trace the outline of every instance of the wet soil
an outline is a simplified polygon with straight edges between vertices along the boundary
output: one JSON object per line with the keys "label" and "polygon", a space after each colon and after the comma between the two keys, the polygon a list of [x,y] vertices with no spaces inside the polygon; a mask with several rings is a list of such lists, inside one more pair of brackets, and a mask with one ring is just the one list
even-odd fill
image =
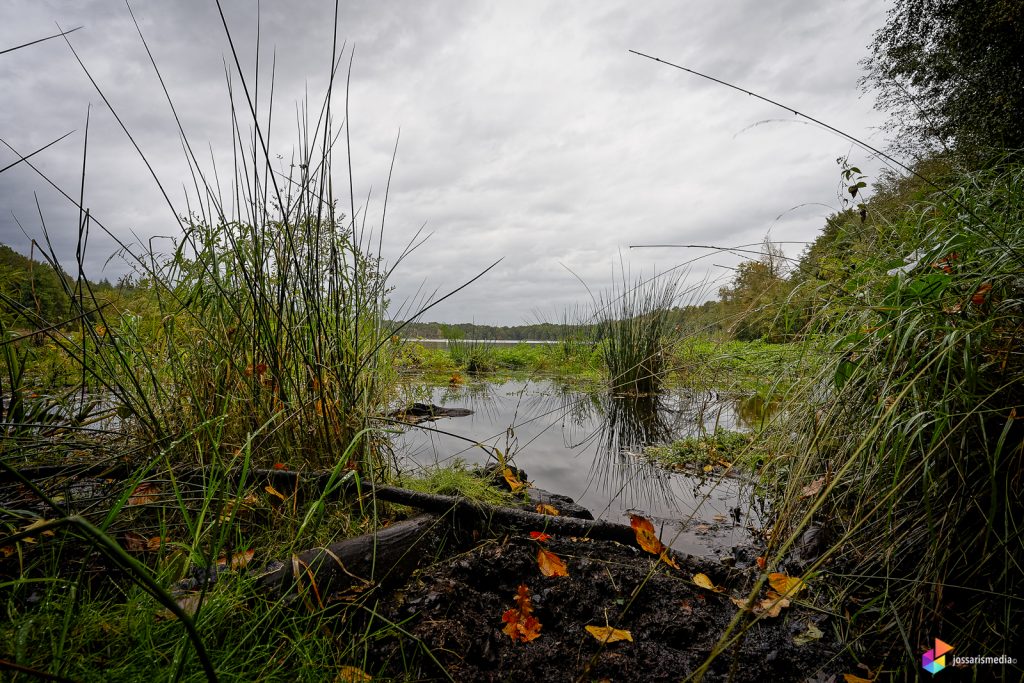
{"label": "wet soil", "polygon": [[[613,542],[552,537],[544,546],[564,560],[569,576],[544,577],[537,565],[538,544],[523,533],[488,542],[420,571],[404,588],[390,595],[377,613],[401,627],[406,634],[392,634],[373,643],[373,658],[400,679],[413,674],[415,680],[491,681],[680,681],[696,676],[739,609],[728,596],[745,597],[756,579],[756,569],[734,569],[710,560],[677,556],[678,571],[639,549]],[[845,667],[828,615],[795,604],[776,618],[759,620],[707,666],[704,681],[831,681]],[[519,585],[529,587],[534,615],[541,623],[540,636],[529,642],[514,642],[503,630],[502,615],[513,606]],[[584,629],[587,624],[629,630],[633,640],[602,645]],[[702,572],[727,590],[719,594],[696,586],[690,577]],[[800,645],[793,639],[813,624],[822,632],[822,638]]]}

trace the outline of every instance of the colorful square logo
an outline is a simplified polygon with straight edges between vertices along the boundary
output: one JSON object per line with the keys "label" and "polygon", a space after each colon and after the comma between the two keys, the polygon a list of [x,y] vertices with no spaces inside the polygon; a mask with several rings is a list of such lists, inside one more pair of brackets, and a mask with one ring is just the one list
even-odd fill
{"label": "colorful square logo", "polygon": [[945,654],[955,648],[950,645],[936,638],[934,649],[927,650],[922,656],[922,666],[925,670],[934,675],[946,667]]}

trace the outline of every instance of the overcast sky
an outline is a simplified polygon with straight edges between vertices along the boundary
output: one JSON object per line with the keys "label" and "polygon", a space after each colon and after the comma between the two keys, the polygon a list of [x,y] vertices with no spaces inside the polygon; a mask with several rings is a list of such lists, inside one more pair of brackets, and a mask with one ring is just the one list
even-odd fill
{"label": "overcast sky", "polygon": [[[473,286],[427,313],[425,320],[506,324],[559,319],[561,310],[590,300],[577,276],[596,292],[608,287],[622,260],[633,277],[664,270],[712,252],[692,249],[629,249],[629,245],[663,243],[738,245],[772,240],[794,242],[813,240],[826,215],[839,206],[837,157],[846,156],[872,176],[881,165],[843,139],[748,96],[629,53],[630,48],[707,73],[770,97],[880,146],[884,144],[872,98],[856,86],[872,34],[882,25],[887,5],[879,0],[693,0],[686,2],[574,1],[542,2],[366,2],[341,2],[339,38],[355,49],[350,98],[353,180],[360,206],[372,187],[368,226],[379,228],[382,196],[397,135],[401,132],[387,209],[383,254],[392,261],[421,225],[433,236],[394,273],[395,301],[454,288],[500,257],[501,264]],[[80,192],[84,121],[92,103],[85,202],[93,215],[133,249],[165,251],[178,230],[174,215],[187,212],[185,186],[191,183],[174,120],[124,3],[116,0],[4,0],[0,6],[0,50],[65,29],[83,25],[69,39],[158,174],[174,208],[168,206],[146,167],[62,39],[0,55],[0,138],[24,154],[74,129],[74,134],[33,158],[38,168],[75,198]],[[232,150],[225,63],[231,57],[215,1],[142,2],[132,5],[194,148],[226,165]],[[331,50],[333,2],[263,2],[261,58],[264,77],[276,50],[275,117],[271,154],[291,158],[296,102],[320,94],[327,80]],[[45,226],[67,270],[74,273],[77,210],[23,163],[0,175],[0,241],[24,252]],[[225,0],[224,9],[248,79],[253,75],[257,21],[255,0]],[[87,275],[114,280],[127,271],[113,241],[94,228],[86,252]],[[738,258],[720,253],[692,262],[689,282],[704,283],[705,299],[728,280]],[[334,185],[347,196],[348,176],[338,159]],[[18,158],[0,145],[0,169]],[[798,256],[802,245],[786,244],[787,255]]]}

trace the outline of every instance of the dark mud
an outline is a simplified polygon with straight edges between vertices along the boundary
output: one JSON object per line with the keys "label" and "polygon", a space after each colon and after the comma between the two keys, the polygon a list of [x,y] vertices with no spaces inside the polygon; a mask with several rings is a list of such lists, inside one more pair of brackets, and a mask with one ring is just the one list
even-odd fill
{"label": "dark mud", "polygon": [[[756,570],[732,569],[710,560],[679,557],[679,570],[673,569],[641,550],[613,542],[553,538],[544,545],[566,562],[569,577],[545,577],[539,571],[536,557],[539,544],[524,534],[486,543],[422,571],[378,608],[378,614],[401,626],[406,634],[382,638],[373,644],[373,658],[400,679],[474,681],[680,681],[695,676],[739,610],[728,596],[746,596],[756,579]],[[710,663],[703,681],[832,681],[845,667],[829,616],[794,604],[778,617],[752,623],[743,636]],[[514,642],[502,630],[502,614],[513,606],[518,585],[525,584],[532,594],[533,614],[541,623],[540,636],[530,642]],[[583,627],[607,625],[630,631],[633,641],[602,645]],[[690,577],[703,572],[727,592],[717,593],[695,586]],[[793,639],[812,623],[824,634],[821,638],[799,646]]]}

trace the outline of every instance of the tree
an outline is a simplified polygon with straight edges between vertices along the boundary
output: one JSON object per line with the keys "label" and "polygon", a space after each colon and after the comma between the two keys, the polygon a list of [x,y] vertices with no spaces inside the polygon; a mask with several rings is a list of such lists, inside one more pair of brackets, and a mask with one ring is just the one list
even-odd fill
{"label": "tree", "polygon": [[905,152],[929,152],[942,145],[980,161],[1008,150],[1024,149],[1024,3],[1019,0],[896,0],[885,26],[875,34],[871,57],[864,61],[869,73],[861,82],[878,90],[877,108],[890,111],[893,116],[889,126],[899,141],[896,146]]}

